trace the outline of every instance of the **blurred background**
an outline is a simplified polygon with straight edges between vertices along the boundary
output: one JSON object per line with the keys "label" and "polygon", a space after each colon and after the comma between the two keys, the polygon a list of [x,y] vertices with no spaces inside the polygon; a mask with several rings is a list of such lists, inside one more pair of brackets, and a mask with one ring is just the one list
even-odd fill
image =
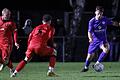
{"label": "blurred background", "polygon": [[[41,24],[41,22],[43,14],[50,14],[53,18],[53,24],[55,27],[56,31],[54,40],[57,45],[56,50],[57,48],[58,53],[57,57],[57,61],[64,62],[74,62],[85,61],[85,60],[87,53],[88,46],[89,44],[87,34],[88,26],[88,22],[94,15],[95,7],[98,5],[103,6],[105,10],[104,15],[116,21],[120,21],[120,1],[118,0],[38,0],[40,1],[32,0],[26,0],[22,1],[16,0],[5,0],[1,2],[0,9],[2,12],[2,9],[6,7],[12,11],[12,17],[15,22],[16,22],[18,30],[20,48],[18,51],[15,46],[11,55],[11,57],[14,62],[18,62],[19,61],[25,57],[25,53],[27,46],[27,41],[29,33],[34,27],[40,24]],[[120,61],[120,28],[117,28],[113,26],[110,26],[107,30],[108,40],[110,44],[110,49],[109,54],[104,61]],[[48,58],[36,56],[36,54],[31,61],[48,61]],[[31,20],[30,29],[24,28],[22,28],[26,26],[25,23],[27,19],[30,19]],[[99,54],[97,54],[95,60],[96,60]],[[100,52],[100,50],[96,52],[96,53]]]}

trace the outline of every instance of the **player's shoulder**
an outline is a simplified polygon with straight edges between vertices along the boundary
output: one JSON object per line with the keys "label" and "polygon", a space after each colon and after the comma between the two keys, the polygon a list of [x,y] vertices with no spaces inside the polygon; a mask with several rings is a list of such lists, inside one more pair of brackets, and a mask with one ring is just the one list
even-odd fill
{"label": "player's shoulder", "polygon": [[17,25],[16,24],[12,19],[5,21],[6,23],[13,26],[13,27]]}
{"label": "player's shoulder", "polygon": [[90,19],[89,22],[94,22],[95,21],[95,17],[94,17]]}
{"label": "player's shoulder", "polygon": [[105,16],[101,17],[104,19],[109,19]]}
{"label": "player's shoulder", "polygon": [[11,19],[9,20],[6,21],[6,22],[12,25],[16,25],[15,21]]}

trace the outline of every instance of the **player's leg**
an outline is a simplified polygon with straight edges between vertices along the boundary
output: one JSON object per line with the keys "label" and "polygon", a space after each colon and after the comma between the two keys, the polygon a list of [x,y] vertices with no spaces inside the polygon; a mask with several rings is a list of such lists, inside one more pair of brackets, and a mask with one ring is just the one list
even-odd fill
{"label": "player's leg", "polygon": [[10,75],[14,72],[14,68],[12,63],[12,59],[11,61],[10,57],[12,50],[13,46],[12,48],[13,45],[12,44],[8,46],[10,47],[7,49],[9,58],[9,61],[7,65],[10,70]]}
{"label": "player's leg", "polygon": [[2,51],[0,49],[0,70],[1,72],[3,68],[3,64],[2,55]]}
{"label": "player's leg", "polygon": [[96,63],[96,64],[102,62],[108,53],[109,51],[109,44],[107,42],[106,44],[102,44],[100,47],[102,50],[102,52],[99,57]]}
{"label": "player's leg", "polygon": [[84,67],[81,72],[85,72],[88,71],[89,67],[90,64],[94,56],[95,51],[96,51],[99,46],[99,43],[95,42],[91,42],[93,43],[90,43],[88,50],[88,54],[86,59]]}
{"label": "player's leg", "polygon": [[56,62],[57,51],[53,48],[51,48],[47,46],[42,49],[42,54],[43,52],[45,56],[49,56],[49,65],[48,69],[47,76],[57,76],[54,72],[54,70]]}
{"label": "player's leg", "polygon": [[90,54],[91,53],[88,53],[85,63],[84,67],[81,72],[84,72],[88,71],[89,67],[90,64],[94,56],[94,53]]}
{"label": "player's leg", "polygon": [[2,59],[2,52],[0,48],[0,64],[3,64]]}
{"label": "player's leg", "polygon": [[2,71],[3,67],[3,62],[1,56],[0,58],[0,71]]}
{"label": "player's leg", "polygon": [[1,52],[2,54],[2,61],[1,59],[2,63],[0,67],[0,71],[1,70],[6,66],[8,66],[10,70],[10,74],[12,74],[14,70],[13,67],[12,61],[8,58],[10,58],[10,56],[12,49],[12,45],[8,45],[10,46],[2,46]]}
{"label": "player's leg", "polygon": [[7,65],[9,67],[10,71],[10,75],[12,75],[14,71],[14,68],[11,60],[10,59]]}
{"label": "player's leg", "polygon": [[47,74],[49,76],[56,76],[56,74],[54,72],[55,65],[56,63],[56,58],[57,52],[54,48],[54,50],[50,56],[49,67]]}
{"label": "player's leg", "polygon": [[1,59],[2,63],[0,67],[0,70],[1,72],[4,68],[9,62],[9,57],[7,48],[3,47],[1,50],[2,54],[2,59],[1,57],[2,61]]}
{"label": "player's leg", "polygon": [[20,62],[16,67],[15,71],[14,72],[10,77],[15,77],[17,73],[21,71],[25,66],[32,58],[32,51],[28,49],[26,52],[26,56],[25,59]]}
{"label": "player's leg", "polygon": [[6,65],[8,66],[10,70],[10,74],[12,74],[14,70],[13,65],[11,60],[9,60],[8,64],[3,64],[5,63],[1,62],[0,69],[1,72]]}

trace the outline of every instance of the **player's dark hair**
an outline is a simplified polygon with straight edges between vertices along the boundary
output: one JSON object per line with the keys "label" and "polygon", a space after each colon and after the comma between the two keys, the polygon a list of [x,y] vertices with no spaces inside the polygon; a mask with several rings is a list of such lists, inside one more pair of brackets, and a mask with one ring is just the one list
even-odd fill
{"label": "player's dark hair", "polygon": [[52,16],[48,14],[44,14],[46,15],[43,15],[43,21],[47,22],[51,20],[52,20]]}
{"label": "player's dark hair", "polygon": [[104,8],[101,6],[96,6],[96,10],[99,10],[100,12],[104,12]]}

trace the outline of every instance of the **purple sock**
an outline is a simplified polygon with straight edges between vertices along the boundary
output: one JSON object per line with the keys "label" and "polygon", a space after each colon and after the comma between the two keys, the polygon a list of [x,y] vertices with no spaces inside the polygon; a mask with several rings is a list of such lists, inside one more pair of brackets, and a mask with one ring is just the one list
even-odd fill
{"label": "purple sock", "polygon": [[91,61],[86,60],[85,65],[87,68],[89,66],[90,62]]}
{"label": "purple sock", "polygon": [[98,62],[102,62],[105,57],[107,54],[103,52],[102,52],[99,57],[98,60]]}

